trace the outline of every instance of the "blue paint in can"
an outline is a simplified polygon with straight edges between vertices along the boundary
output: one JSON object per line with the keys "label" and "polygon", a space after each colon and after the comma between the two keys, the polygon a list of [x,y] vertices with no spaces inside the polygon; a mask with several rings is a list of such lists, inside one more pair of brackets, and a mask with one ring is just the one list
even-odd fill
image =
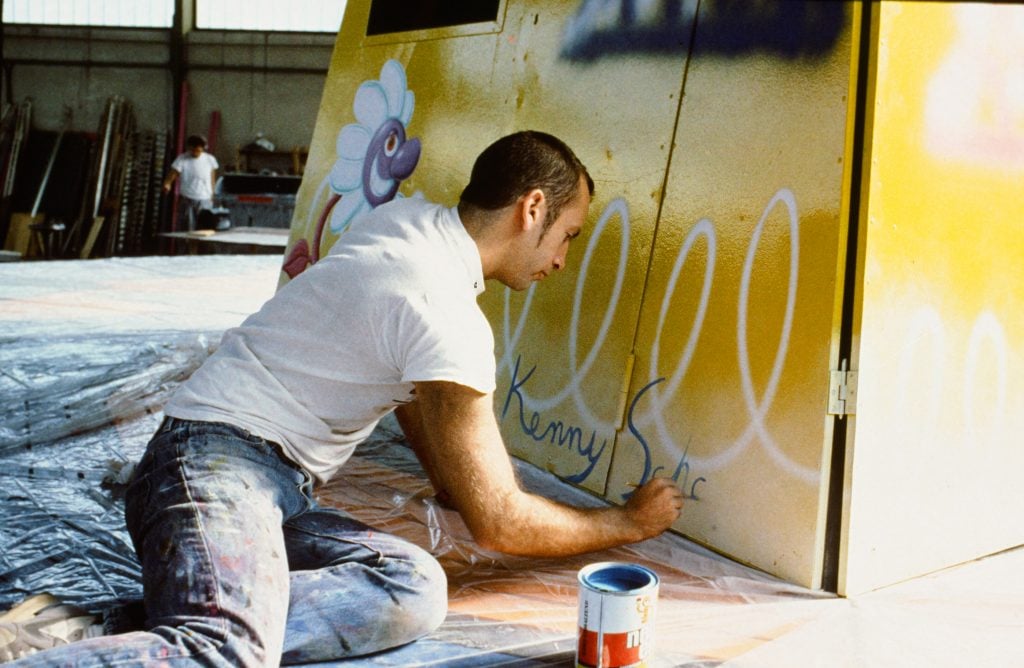
{"label": "blue paint in can", "polygon": [[592,589],[603,592],[634,592],[643,590],[658,582],[657,576],[648,569],[637,565],[620,563],[598,565],[601,567],[583,571],[580,578],[581,582]]}

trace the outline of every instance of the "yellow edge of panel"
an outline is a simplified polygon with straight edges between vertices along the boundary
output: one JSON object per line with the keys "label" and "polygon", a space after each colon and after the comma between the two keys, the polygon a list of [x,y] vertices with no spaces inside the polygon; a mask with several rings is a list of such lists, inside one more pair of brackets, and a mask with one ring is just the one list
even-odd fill
{"label": "yellow edge of panel", "polygon": [[[858,90],[863,12],[861,2],[853,2],[852,9],[850,53],[842,182],[840,198],[835,290],[833,305],[832,328],[830,340],[829,369],[840,369],[840,341],[844,295],[847,290],[856,289],[851,285],[846,285],[846,271],[850,220],[851,214],[853,166],[857,125]],[[819,588],[823,586],[830,484],[821,484],[819,488],[817,527],[814,544],[814,554],[821,556],[816,562],[812,574],[813,588]],[[822,480],[831,480],[832,458],[836,418],[826,410],[823,417],[824,421],[821,463]]]}
{"label": "yellow edge of panel", "polygon": [[[863,290],[870,205],[871,166],[879,50],[881,3],[874,2],[869,26],[860,25],[860,30],[869,29],[868,42],[867,69],[859,75],[866,78],[866,86],[863,117],[863,153],[861,157],[860,199],[856,256],[855,284],[847,288],[854,291],[854,298],[851,327],[851,344],[849,368],[856,371],[859,367],[859,342],[862,324],[863,308]],[[852,492],[852,477],[856,424],[856,414],[846,417],[846,442],[843,477],[843,490],[838,564],[837,595],[848,596],[847,577],[850,536],[850,516]],[[856,11],[862,12],[859,4]]]}

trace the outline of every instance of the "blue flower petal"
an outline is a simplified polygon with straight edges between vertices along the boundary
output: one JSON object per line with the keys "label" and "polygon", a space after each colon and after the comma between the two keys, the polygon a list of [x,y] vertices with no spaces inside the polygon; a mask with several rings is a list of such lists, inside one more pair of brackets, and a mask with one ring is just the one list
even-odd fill
{"label": "blue flower petal", "polygon": [[357,91],[353,106],[355,115],[360,124],[372,131],[376,130],[388,117],[388,105],[385,91],[379,82],[370,80],[363,83]]}
{"label": "blue flower petal", "polygon": [[397,117],[401,114],[407,83],[404,69],[398,61],[392,59],[385,62],[381,69],[380,84],[385,94],[387,103],[387,112],[390,117]]}
{"label": "blue flower petal", "polygon": [[369,209],[368,204],[360,191],[345,195],[335,206],[330,217],[330,228],[332,233],[339,234],[347,228],[351,223],[364,209]]}
{"label": "blue flower petal", "polygon": [[354,160],[362,160],[365,156],[373,133],[365,127],[355,124],[348,124],[339,133],[336,142],[336,152],[339,157]]}
{"label": "blue flower petal", "polygon": [[362,174],[363,160],[352,160],[344,158],[340,158],[334,164],[328,176],[331,188],[334,193],[345,194],[351,191],[361,191],[362,183]]}
{"label": "blue flower petal", "polygon": [[414,106],[414,95],[412,91],[406,91],[404,98],[404,101],[401,114],[398,118],[403,125],[407,127],[413,114]]}

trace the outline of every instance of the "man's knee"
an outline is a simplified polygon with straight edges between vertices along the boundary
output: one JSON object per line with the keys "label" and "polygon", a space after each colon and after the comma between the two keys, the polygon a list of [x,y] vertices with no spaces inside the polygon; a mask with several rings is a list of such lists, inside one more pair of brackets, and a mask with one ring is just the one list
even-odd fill
{"label": "man's knee", "polygon": [[405,619],[410,637],[410,641],[434,631],[443,623],[447,613],[448,591],[446,574],[437,560],[424,550],[417,550],[410,555],[411,570],[409,580],[410,585],[417,593],[416,600],[402,606],[405,613]]}

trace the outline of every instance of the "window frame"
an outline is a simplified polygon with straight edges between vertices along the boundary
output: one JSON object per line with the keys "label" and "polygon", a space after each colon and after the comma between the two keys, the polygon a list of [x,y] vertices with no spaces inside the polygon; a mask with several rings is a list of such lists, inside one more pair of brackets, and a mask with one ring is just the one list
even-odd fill
{"label": "window frame", "polygon": [[361,21],[359,32],[362,36],[362,44],[370,46],[377,45],[422,41],[485,34],[493,34],[502,32],[505,20],[508,0],[499,0],[495,20],[440,27],[370,35],[365,34],[369,24],[369,16],[371,0],[365,0],[365,9],[352,19]]}
{"label": "window frame", "polygon": [[[167,24],[122,24],[69,22],[65,23],[51,22],[31,22],[14,19],[8,20],[0,14],[0,22],[8,26],[41,27],[71,29],[93,29],[166,31],[173,29],[176,0],[164,0],[167,4],[170,11]],[[5,13],[9,7],[12,12],[16,4],[9,1],[3,5]]]}
{"label": "window frame", "polygon": [[[210,27],[200,27],[199,22],[199,0],[186,0],[191,2],[191,30],[213,33],[218,32],[271,34],[280,35],[337,35],[348,9],[348,5],[359,0],[347,0],[346,5],[339,20],[338,26],[332,30],[283,30],[268,28],[260,28]],[[212,4],[214,0],[205,0]]]}

